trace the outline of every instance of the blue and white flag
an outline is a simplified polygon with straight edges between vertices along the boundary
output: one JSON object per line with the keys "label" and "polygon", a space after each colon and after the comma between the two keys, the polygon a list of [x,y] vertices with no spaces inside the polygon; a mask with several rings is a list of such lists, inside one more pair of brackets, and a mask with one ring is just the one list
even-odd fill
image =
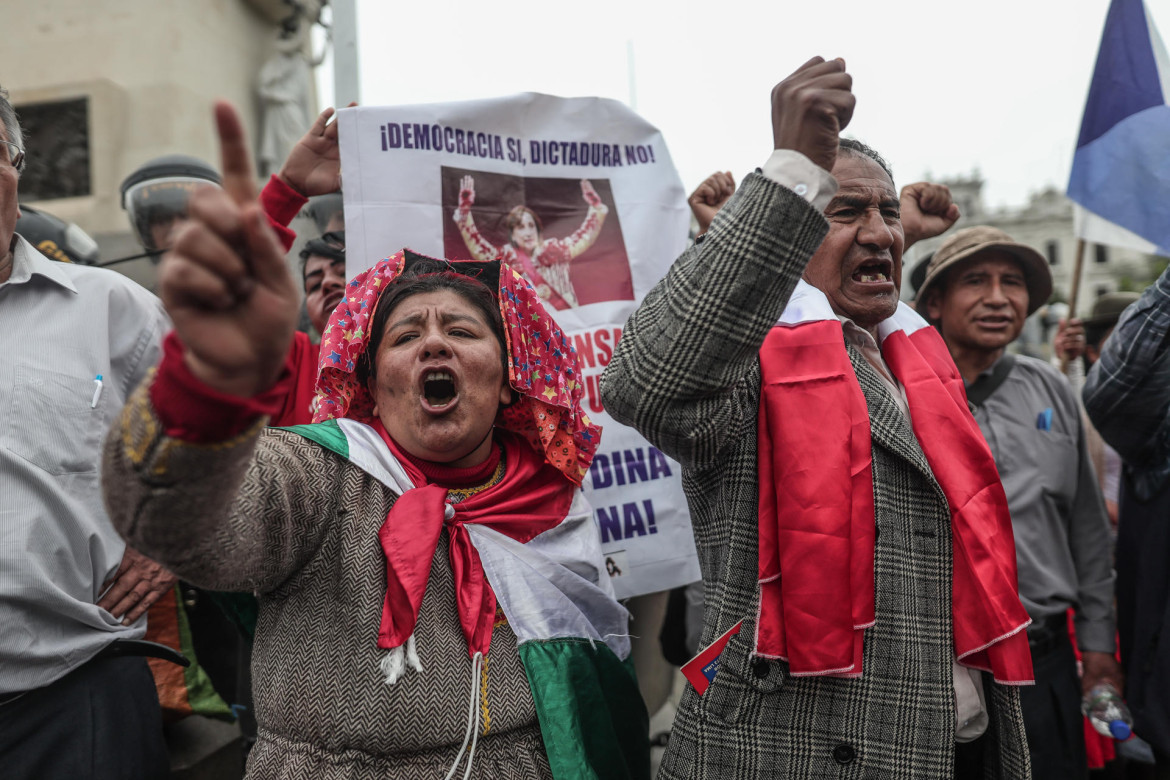
{"label": "blue and white flag", "polygon": [[1075,203],[1075,233],[1085,241],[1131,248],[1142,252],[1170,255],[1170,57],[1142,0],[1112,0],[1105,25],[1077,144],[1067,194]]}

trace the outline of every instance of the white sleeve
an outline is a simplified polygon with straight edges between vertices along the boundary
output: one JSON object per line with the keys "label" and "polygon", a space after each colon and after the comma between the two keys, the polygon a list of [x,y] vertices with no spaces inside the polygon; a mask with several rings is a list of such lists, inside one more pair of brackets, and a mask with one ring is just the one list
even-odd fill
{"label": "white sleeve", "polygon": [[838,184],[833,176],[801,153],[793,150],[777,149],[772,154],[762,168],[762,174],[799,195],[819,211],[823,211],[838,189]]}

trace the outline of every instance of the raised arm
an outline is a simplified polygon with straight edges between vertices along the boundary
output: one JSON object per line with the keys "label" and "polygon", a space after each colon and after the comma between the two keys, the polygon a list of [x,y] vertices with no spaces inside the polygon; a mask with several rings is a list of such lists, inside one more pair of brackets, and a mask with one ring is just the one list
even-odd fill
{"label": "raised arm", "polygon": [[688,198],[688,204],[698,224],[697,236],[705,234],[712,222],[716,213],[726,204],[735,191],[735,183],[731,172],[715,172],[702,182],[691,194]]}
{"label": "raised arm", "polygon": [[[103,486],[111,520],[130,545],[163,564],[184,580],[212,590],[268,592],[302,569],[319,547],[328,519],[338,512],[341,460],[289,432],[264,428],[263,402],[247,405],[213,394],[182,377],[181,361],[168,358],[157,375],[133,394],[106,440],[103,463]],[[241,433],[231,433],[240,423],[247,426]]]}
{"label": "raised arm", "polygon": [[480,262],[488,262],[496,258],[501,251],[485,239],[479,231],[471,214],[471,207],[474,203],[475,194],[473,176],[467,175],[461,178],[460,187],[459,202],[453,214],[453,218],[470,253],[473,260]]}
{"label": "raised arm", "polygon": [[[563,240],[567,252],[568,260],[575,258],[587,250],[596,240],[600,234],[605,219],[608,213],[608,208],[602,201],[590,182],[583,178],[580,183],[583,197],[589,207],[582,223],[579,228]],[[538,262],[545,257],[543,252],[538,258]],[[548,253],[549,257],[553,257],[557,253]]]}
{"label": "raised arm", "polygon": [[286,578],[316,542],[320,523],[296,527],[301,506],[324,511],[306,485],[323,483],[293,479],[276,465],[294,460],[289,453],[272,452],[273,445],[253,455],[262,426],[287,391],[280,380],[291,381],[285,360],[295,325],[297,291],[258,203],[247,147],[238,116],[226,103],[215,107],[223,157],[224,189],[202,188],[191,197],[190,217],[159,269],[160,294],[175,327],[158,372],[132,395],[106,444],[103,484],[113,523],[134,547],[196,583],[223,589],[265,589]]}
{"label": "raised arm", "polygon": [[904,233],[903,251],[908,250],[911,246],[919,241],[940,235],[951,228],[960,216],[959,208],[953,201],[949,188],[944,185],[927,182],[917,182],[903,187],[899,195],[900,218]]}
{"label": "raised arm", "polygon": [[[337,192],[341,187],[338,123],[330,121],[335,111],[330,107],[322,111],[308,131],[291,150],[280,171],[273,175],[260,194],[260,203],[285,252],[291,248],[297,236],[288,226],[310,197]],[[350,108],[357,103],[349,103]]]}
{"label": "raised arm", "polygon": [[[718,213],[704,238],[683,254],[630,319],[614,356],[601,381],[605,408],[617,420],[632,425],[663,451],[692,467],[712,463],[725,444],[756,423],[755,409],[735,400],[742,381],[753,373],[761,344],[783,310],[806,265],[829,228],[820,212],[795,192],[762,175],[750,173],[738,191]],[[831,170],[836,157],[839,132],[852,117],[853,99],[843,61],[814,58],[772,91],[775,149],[796,152],[793,163],[808,166],[816,175]]]}
{"label": "raised arm", "polygon": [[1083,401],[1089,417],[1106,442],[1115,448],[1127,463],[1137,466],[1161,466],[1170,460],[1170,350],[1166,341],[1170,335],[1170,268],[1146,290],[1138,301],[1127,308],[1105,345],[1100,358],[1088,375],[1083,392]]}

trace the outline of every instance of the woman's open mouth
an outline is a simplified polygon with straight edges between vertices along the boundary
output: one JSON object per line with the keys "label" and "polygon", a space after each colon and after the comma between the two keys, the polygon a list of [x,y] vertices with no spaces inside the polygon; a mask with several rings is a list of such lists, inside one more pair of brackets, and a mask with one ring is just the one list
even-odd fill
{"label": "woman's open mouth", "polygon": [[433,410],[446,410],[457,398],[457,388],[455,378],[450,372],[443,370],[429,370],[423,373],[422,382],[422,393],[426,406]]}

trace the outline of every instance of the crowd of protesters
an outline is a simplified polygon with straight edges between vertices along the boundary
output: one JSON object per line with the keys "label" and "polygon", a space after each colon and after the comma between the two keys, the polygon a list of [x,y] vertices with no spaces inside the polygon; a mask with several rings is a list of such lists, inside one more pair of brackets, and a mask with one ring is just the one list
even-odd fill
{"label": "crowd of protesters", "polygon": [[[300,250],[301,279],[289,275],[290,222],[313,199],[341,190],[338,125],[325,110],[262,189],[254,182],[246,138],[232,106],[216,105],[221,168],[177,154],[152,161],[126,178],[122,202],[146,252],[161,255],[157,298],[115,272],[45,258],[17,229],[17,198],[26,142],[6,92],[0,91],[0,307],[8,417],[0,431],[0,759],[6,778],[155,778],[169,773],[162,720],[243,703],[253,713],[248,778],[649,778],[648,718],[631,664],[629,614],[615,598],[581,486],[600,435],[583,410],[574,357],[527,273],[507,252],[454,263],[403,250],[347,281],[344,223],[332,214]],[[1148,761],[1113,759],[1113,777],[1170,777],[1170,415],[1170,281],[1165,273],[1145,293],[1102,296],[1087,319],[1063,322],[1054,346],[1063,368],[1011,351],[1027,320],[1054,292],[1048,264],[1038,252],[989,225],[949,232],[961,215],[946,187],[921,181],[900,190],[880,153],[843,135],[857,103],[844,61],[812,58],[771,93],[772,153],[737,188],[729,172],[712,174],[689,198],[699,235],[632,315],[600,384],[607,411],[682,464],[704,583],[692,590],[686,656],[724,640],[711,687],[683,691],[658,777],[1084,778],[1118,749],[1088,726],[1081,707],[1091,692],[1123,692]],[[917,240],[946,236],[922,270],[913,301],[900,301],[903,253]],[[174,597],[179,580],[219,617],[187,619]],[[302,304],[320,344],[296,327]]]}

